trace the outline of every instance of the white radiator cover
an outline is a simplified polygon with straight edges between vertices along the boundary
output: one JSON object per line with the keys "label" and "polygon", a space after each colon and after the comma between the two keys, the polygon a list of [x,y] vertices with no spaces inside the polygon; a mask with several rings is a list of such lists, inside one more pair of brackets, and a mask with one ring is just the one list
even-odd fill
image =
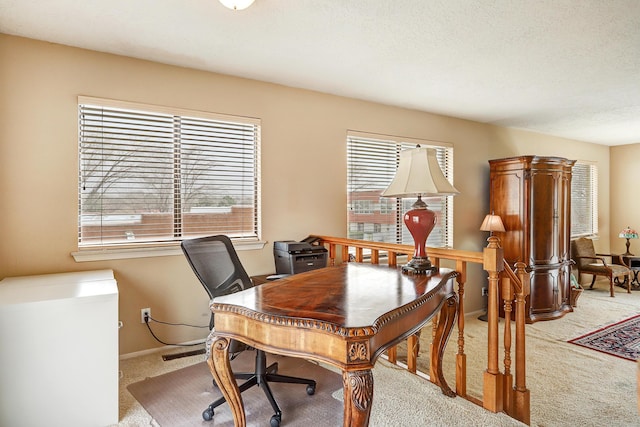
{"label": "white radiator cover", "polygon": [[0,283],[0,426],[73,427],[107,426],[118,422],[118,289],[112,270],[93,271],[5,278]]}

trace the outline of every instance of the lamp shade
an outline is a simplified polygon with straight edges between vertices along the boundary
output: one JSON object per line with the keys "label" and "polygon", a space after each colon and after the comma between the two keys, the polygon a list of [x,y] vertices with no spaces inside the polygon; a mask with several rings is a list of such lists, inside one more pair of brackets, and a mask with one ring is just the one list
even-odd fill
{"label": "lamp shade", "polygon": [[394,178],[387,188],[381,193],[382,197],[414,197],[419,195],[427,197],[432,196],[449,195],[458,194],[459,192],[445,177],[441,170],[436,157],[436,150],[419,146],[413,149],[408,149],[400,152],[399,164]]}
{"label": "lamp shade", "polygon": [[639,237],[637,232],[629,227],[627,227],[620,232],[619,235],[620,238],[635,239]]}
{"label": "lamp shade", "polygon": [[489,214],[485,216],[485,217],[481,225],[480,230],[483,231],[488,231],[492,232],[496,231],[500,232],[504,232],[506,231],[500,216],[498,215]]}
{"label": "lamp shade", "polygon": [[255,1],[253,0],[219,0],[224,6],[230,9],[235,10],[242,10],[247,8]]}

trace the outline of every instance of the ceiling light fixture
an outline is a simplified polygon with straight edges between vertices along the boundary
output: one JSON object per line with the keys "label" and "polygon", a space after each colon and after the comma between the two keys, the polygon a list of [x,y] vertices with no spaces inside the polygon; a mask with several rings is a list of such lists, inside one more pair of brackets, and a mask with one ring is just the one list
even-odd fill
{"label": "ceiling light fixture", "polygon": [[219,0],[224,6],[230,9],[235,10],[243,10],[249,7],[254,1],[255,0]]}

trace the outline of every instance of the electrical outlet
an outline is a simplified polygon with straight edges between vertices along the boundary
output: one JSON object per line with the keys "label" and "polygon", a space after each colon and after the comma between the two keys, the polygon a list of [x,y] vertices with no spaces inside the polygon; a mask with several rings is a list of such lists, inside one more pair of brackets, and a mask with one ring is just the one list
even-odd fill
{"label": "electrical outlet", "polygon": [[142,324],[146,323],[145,321],[145,317],[149,318],[149,322],[150,321],[151,313],[151,309],[149,308],[143,308],[140,313],[141,315],[141,322]]}
{"label": "electrical outlet", "polygon": [[488,288],[486,287],[482,287],[482,296],[488,296]]}

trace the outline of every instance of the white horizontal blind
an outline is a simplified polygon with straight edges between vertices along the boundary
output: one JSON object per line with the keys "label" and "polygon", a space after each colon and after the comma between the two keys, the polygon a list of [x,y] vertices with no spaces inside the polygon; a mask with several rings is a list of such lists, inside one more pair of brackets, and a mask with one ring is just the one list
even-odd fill
{"label": "white horizontal blind", "polygon": [[[347,136],[347,166],[348,178],[347,189],[348,199],[347,204],[348,238],[394,243],[413,244],[413,239],[403,223],[403,215],[417,199],[385,198],[380,196],[394,177],[399,161],[400,151],[416,147],[416,141],[422,146],[436,149],[438,161],[443,172],[450,181],[453,174],[453,148],[449,145],[440,145],[432,141],[420,140],[363,134],[356,132],[349,132]],[[423,198],[430,209],[436,212],[437,222],[427,241],[427,245],[433,247],[451,247],[453,238],[452,222],[453,214],[451,196]]]}
{"label": "white horizontal blind", "polygon": [[224,234],[237,238],[258,238],[259,214],[259,187],[258,162],[260,127],[254,119],[234,118],[215,119],[204,113],[200,118],[196,113],[182,114],[154,111],[154,106],[143,106],[139,109],[79,102],[79,243],[80,247],[179,241],[183,238],[215,234]]}
{"label": "white horizontal blind", "polygon": [[574,238],[585,236],[594,236],[598,234],[598,197],[597,184],[598,180],[597,165],[583,162],[576,162],[572,169],[571,204],[571,237]]}

